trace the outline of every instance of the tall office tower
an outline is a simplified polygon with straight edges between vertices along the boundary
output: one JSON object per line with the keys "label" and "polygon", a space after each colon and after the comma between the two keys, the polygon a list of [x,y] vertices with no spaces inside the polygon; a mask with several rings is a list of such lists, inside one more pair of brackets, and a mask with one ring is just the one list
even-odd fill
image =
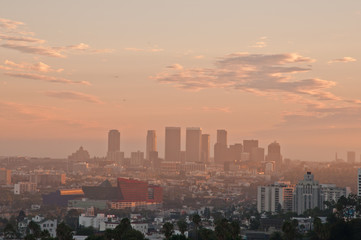
{"label": "tall office tower", "polygon": [[276,165],[276,168],[279,167],[280,164],[282,164],[282,158],[280,144],[276,142],[274,142],[268,145],[268,154],[266,160],[267,161],[274,161]]}
{"label": "tall office tower", "polygon": [[303,214],[305,210],[311,209],[315,209],[313,208],[318,207],[322,210],[323,206],[321,194],[321,186],[318,181],[314,181],[314,175],[310,173],[312,172],[306,172],[308,173],[304,175],[304,180],[299,181],[295,188],[295,190],[293,194],[293,211],[297,213],[298,214]]}
{"label": "tall office tower", "polygon": [[251,154],[252,153],[252,149],[255,148],[259,147],[258,146],[258,140],[243,140],[243,152],[246,152]]}
{"label": "tall office tower", "polygon": [[110,130],[108,134],[108,146],[107,159],[111,161],[120,161],[121,156],[120,151],[120,132],[117,130]]}
{"label": "tall office tower", "polygon": [[173,161],[177,162],[180,161],[181,141],[181,128],[179,127],[166,127],[165,130],[165,161]]}
{"label": "tall office tower", "polygon": [[236,161],[238,162],[242,160],[242,156],[243,148],[242,144],[238,143],[229,146],[228,153],[228,160],[232,162]]}
{"label": "tall office tower", "polygon": [[210,160],[210,135],[208,134],[202,134],[201,147],[201,161],[205,163],[208,163]]}
{"label": "tall office tower", "polygon": [[350,163],[355,163],[356,159],[356,153],[353,151],[348,151],[347,154],[347,162]]}
{"label": "tall office tower", "polygon": [[220,144],[228,146],[227,145],[227,131],[222,129],[221,130],[217,130],[217,143],[221,143]]}
{"label": "tall office tower", "polygon": [[227,161],[228,161],[228,156],[227,135],[227,131],[225,130],[217,130],[217,141],[214,146],[214,159],[215,163],[219,163],[222,164]]}
{"label": "tall office tower", "polygon": [[117,130],[110,130],[108,134],[108,152],[113,152],[120,151],[120,132]]}
{"label": "tall office tower", "polygon": [[358,169],[357,180],[357,194],[360,198],[361,194],[361,168]]}
{"label": "tall office tower", "polygon": [[150,158],[150,152],[157,151],[157,146],[156,131],[154,130],[148,130],[147,134],[146,143],[146,159],[149,160]]}
{"label": "tall office tower", "polygon": [[186,162],[200,162],[201,160],[201,148],[202,132],[201,128],[196,127],[198,128],[187,128],[186,131]]}
{"label": "tall office tower", "polygon": [[265,148],[261,148],[257,147],[252,149],[250,157],[251,157],[251,161],[259,162],[263,162],[265,158],[264,149]]}
{"label": "tall office tower", "polygon": [[283,210],[286,212],[292,212],[292,206],[294,186],[289,183],[291,182],[276,182],[271,185],[262,186],[258,186],[257,201],[257,209],[259,213],[266,212],[272,212],[274,213]]}

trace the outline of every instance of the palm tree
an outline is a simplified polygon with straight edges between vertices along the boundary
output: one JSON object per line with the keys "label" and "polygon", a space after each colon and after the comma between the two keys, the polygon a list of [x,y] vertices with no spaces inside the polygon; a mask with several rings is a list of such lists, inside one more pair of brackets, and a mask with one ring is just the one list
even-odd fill
{"label": "palm tree", "polygon": [[201,218],[198,214],[194,214],[192,218],[192,222],[194,223],[196,232],[196,240],[198,240],[198,229],[201,222]]}

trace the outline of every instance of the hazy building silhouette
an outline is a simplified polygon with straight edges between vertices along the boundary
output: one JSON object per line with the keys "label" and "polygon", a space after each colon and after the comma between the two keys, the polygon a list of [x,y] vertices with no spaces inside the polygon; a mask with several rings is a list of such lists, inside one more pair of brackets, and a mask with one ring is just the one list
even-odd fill
{"label": "hazy building silhouette", "polygon": [[89,155],[88,151],[84,150],[85,149],[81,146],[75,153],[73,153],[69,156],[68,157],[69,160],[76,161],[82,161],[80,162],[88,161],[90,159],[90,155]]}
{"label": "hazy building silhouette", "polygon": [[239,143],[235,143],[237,144],[230,145],[228,151],[228,160],[231,161],[236,161],[238,162],[242,160],[243,145]]}
{"label": "hazy building silhouette", "polygon": [[144,162],[144,152],[138,151],[136,152],[131,152],[131,154],[130,165],[133,166],[138,167],[142,167]]}
{"label": "hazy building silhouette", "polygon": [[152,166],[155,170],[159,170],[160,168],[161,159],[159,159],[158,152],[156,151],[151,151],[149,154],[149,161],[150,161]]}
{"label": "hazy building silhouette", "polygon": [[148,130],[146,140],[146,159],[149,160],[150,160],[150,152],[157,151],[157,144],[156,131],[154,130]]}
{"label": "hazy building silhouette", "polygon": [[274,142],[268,145],[268,152],[267,156],[266,161],[271,161],[275,162],[276,171],[281,164],[282,164],[282,160],[281,149],[280,144],[276,142]]}
{"label": "hazy building silhouette", "polygon": [[258,140],[243,140],[243,152],[246,152],[250,154],[252,153],[252,149],[254,148],[258,148]]}
{"label": "hazy building silhouette", "polygon": [[181,141],[181,128],[179,127],[166,127],[165,130],[165,161],[180,161]]}
{"label": "hazy building silhouette", "polygon": [[347,162],[350,163],[355,163],[356,159],[356,153],[353,151],[348,151],[347,154]]}
{"label": "hazy building silhouette", "polygon": [[193,128],[187,128],[186,131],[186,162],[200,162],[201,160],[201,148],[202,132],[201,128],[195,127],[191,127]]}
{"label": "hazy building silhouette", "polygon": [[227,155],[228,155],[227,136],[227,131],[222,129],[221,130],[217,130],[217,141],[214,146],[214,159],[215,163],[217,163],[222,164],[228,160]]}
{"label": "hazy building silhouette", "polygon": [[201,161],[206,163],[210,161],[210,135],[208,134],[202,134],[201,145]]}
{"label": "hazy building silhouette", "polygon": [[251,156],[251,160],[257,162],[263,162],[265,158],[264,148],[256,147],[257,148],[252,148],[250,158]]}
{"label": "hazy building silhouette", "polygon": [[108,146],[107,159],[111,161],[121,161],[120,146],[120,133],[118,130],[112,129],[114,130],[110,130],[108,134]]}

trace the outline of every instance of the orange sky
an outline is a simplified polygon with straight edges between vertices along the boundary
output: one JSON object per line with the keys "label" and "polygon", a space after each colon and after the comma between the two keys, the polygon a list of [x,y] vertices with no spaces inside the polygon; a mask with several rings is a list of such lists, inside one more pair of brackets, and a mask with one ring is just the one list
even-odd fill
{"label": "orange sky", "polygon": [[122,148],[127,152],[145,149],[145,136],[148,129],[157,129],[160,155],[163,156],[164,126],[181,126],[185,140],[185,127],[201,127],[205,133],[209,133],[214,144],[216,129],[228,129],[230,143],[240,142],[244,139],[259,139],[263,148],[276,139],[281,144],[283,155],[294,159],[311,160],[331,160],[337,151],[343,159],[351,149],[361,155],[361,110],[360,57],[361,2],[357,0],[344,2],[327,0],[313,1],[229,1],[225,2],[217,1],[108,1],[104,3],[89,0],[52,2],[43,1],[7,1],[0,4],[0,156],[16,155],[65,157],[82,145],[93,155],[104,156],[106,149],[106,135],[109,129],[120,129],[122,137]]}

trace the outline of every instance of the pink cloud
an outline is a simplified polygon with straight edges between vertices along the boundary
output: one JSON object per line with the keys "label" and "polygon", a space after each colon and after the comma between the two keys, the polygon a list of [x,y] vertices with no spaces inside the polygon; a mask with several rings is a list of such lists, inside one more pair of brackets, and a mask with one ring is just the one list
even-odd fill
{"label": "pink cloud", "polygon": [[5,75],[11,76],[19,78],[29,79],[36,80],[40,80],[48,82],[58,83],[69,84],[74,84],[91,85],[89,82],[85,81],[75,81],[68,79],[64,78],[60,78],[51,76],[37,74],[27,73],[14,73],[6,72]]}
{"label": "pink cloud", "polygon": [[87,102],[100,104],[103,103],[98,97],[80,92],[70,91],[49,91],[45,92],[45,95],[56,98],[68,100],[78,100]]}

